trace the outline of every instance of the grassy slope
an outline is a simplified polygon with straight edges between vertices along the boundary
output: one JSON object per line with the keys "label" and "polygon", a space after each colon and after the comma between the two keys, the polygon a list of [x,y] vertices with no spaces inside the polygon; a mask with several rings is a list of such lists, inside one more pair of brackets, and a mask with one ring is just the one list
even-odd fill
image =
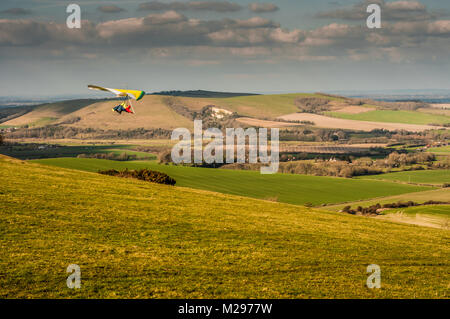
{"label": "grassy slope", "polygon": [[358,206],[367,207],[378,203],[383,204],[392,203],[396,203],[400,201],[412,201],[420,203],[426,202],[430,200],[439,201],[450,201],[450,188],[443,188],[441,189],[411,193],[407,193],[399,195],[383,197],[364,201],[359,201],[336,205],[332,205],[325,207],[327,210],[338,211],[348,205],[352,206],[354,209]]}
{"label": "grassy slope", "polygon": [[428,151],[433,153],[442,154],[449,154],[450,156],[450,146],[445,146],[443,147],[439,147],[429,148]]}
{"label": "grassy slope", "polygon": [[450,229],[450,205],[426,205],[424,206],[392,209],[384,211],[382,216],[379,216],[380,218],[388,220],[402,222],[431,227],[440,228],[448,230]]}
{"label": "grassy slope", "polygon": [[41,126],[49,124],[59,118],[77,111],[87,106],[96,102],[96,100],[86,99],[84,100],[71,100],[59,102],[45,104],[37,107],[32,110],[24,115],[19,117],[3,123],[5,125],[14,126],[18,126],[27,124],[33,126]]}
{"label": "grassy slope", "polygon": [[85,128],[112,129],[116,130],[121,129],[123,130],[141,128],[159,128],[172,129],[180,127],[185,127],[191,129],[193,126],[193,122],[187,118],[179,114],[172,110],[163,103],[164,96],[150,95],[146,95],[143,99],[138,102],[133,102],[133,106],[136,112],[135,115],[123,113],[120,115],[112,111],[112,108],[121,102],[113,100],[95,103],[70,114],[60,119],[63,122],[69,120],[74,117],[80,117],[82,120],[70,125],[72,126]]}
{"label": "grassy slope", "polygon": [[237,97],[222,99],[216,99],[214,102],[219,106],[232,111],[236,112],[241,115],[259,118],[266,118],[273,119],[279,116],[297,112],[298,109],[294,102],[296,98],[301,96],[304,97],[308,96],[317,97],[320,95],[310,94],[282,94],[280,95],[269,95],[253,96]]}
{"label": "grassy slope", "polygon": [[442,124],[450,122],[450,117],[442,115],[428,114],[419,112],[409,111],[376,110],[368,112],[356,114],[352,114],[336,112],[326,112],[326,115],[344,119],[367,121],[382,122],[395,123],[416,124],[420,124],[424,125],[434,123]]}
{"label": "grassy slope", "polygon": [[[165,96],[155,95],[147,95],[141,101],[133,103],[137,114],[133,116],[125,114],[121,116],[110,111],[119,102],[111,100],[99,102],[79,103],[75,100],[66,102],[48,104],[37,108],[31,112],[6,123],[3,125],[48,124],[49,120],[57,122],[63,122],[79,116],[81,120],[71,125],[77,127],[86,127],[106,129],[155,128],[162,128],[171,129],[179,127],[192,128],[192,121],[177,113],[164,104]],[[295,98],[299,96],[318,96],[313,94],[283,94],[279,95],[244,96],[227,98],[199,98],[175,97],[189,108],[196,111],[207,105],[216,105],[246,116],[274,118],[281,115],[292,113],[298,110],[294,103]]]}
{"label": "grassy slope", "polygon": [[[0,217],[0,273],[1,297],[15,298],[81,297],[218,298],[293,298],[306,297],[329,298],[393,297],[398,298],[448,298],[449,266],[449,233],[441,230],[398,224],[342,214],[318,211],[282,204],[147,183],[139,181],[0,159],[0,199],[2,206]],[[382,289],[369,290],[365,287],[367,264],[379,264],[382,271]],[[80,264],[82,279],[80,291],[66,288],[66,267],[72,263]]]}
{"label": "grassy slope", "polygon": [[89,159],[58,158],[41,160],[37,162],[46,164],[95,172],[101,169],[148,168],[167,173],[176,180],[178,185],[230,194],[253,197],[261,199],[270,198],[276,198],[281,202],[293,204],[301,204],[310,203],[317,205],[324,203],[337,203],[405,193],[425,190],[430,188],[367,180],[355,180],[340,178],[324,177],[288,174],[262,175],[258,172],[233,170],[213,169],[161,165],[152,162],[122,162],[103,160]]}
{"label": "grassy slope", "polygon": [[450,183],[450,170],[425,170],[421,171],[407,171],[391,173],[386,174],[369,176],[364,176],[360,179],[373,179],[380,180],[395,181],[411,183],[424,184],[441,185],[444,183]]}
{"label": "grassy slope", "polygon": [[426,206],[421,206],[405,208],[400,208],[387,210],[382,213],[385,214],[389,214],[395,212],[401,211],[403,213],[408,215],[427,214],[446,217],[449,218],[450,216],[450,205],[424,205]]}

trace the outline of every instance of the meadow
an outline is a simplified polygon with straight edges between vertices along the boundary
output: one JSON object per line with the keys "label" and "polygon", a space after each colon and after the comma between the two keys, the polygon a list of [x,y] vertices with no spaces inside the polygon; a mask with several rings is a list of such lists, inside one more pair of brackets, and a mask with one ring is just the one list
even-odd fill
{"label": "meadow", "polygon": [[266,118],[273,119],[279,116],[291,113],[297,112],[298,108],[295,104],[295,99],[299,97],[316,97],[330,99],[334,99],[332,98],[316,94],[300,93],[295,94],[284,94],[268,95],[246,96],[234,97],[222,99],[213,99],[212,102],[219,106],[237,113],[244,116],[248,116],[258,118]]}
{"label": "meadow", "polygon": [[[26,162],[0,157],[0,201],[2,205],[0,217],[0,297],[7,298],[448,298],[450,248],[448,231],[389,222],[362,217],[185,188],[167,186]],[[381,289],[369,289],[365,286],[367,277],[366,266],[376,263],[381,267]],[[66,285],[67,274],[66,269],[69,264],[78,264],[81,269],[81,289],[68,289]]]}
{"label": "meadow", "polygon": [[428,149],[427,151],[438,154],[441,154],[450,155],[450,145],[446,146],[440,147],[433,147]]}
{"label": "meadow", "polygon": [[61,144],[55,144],[51,145],[43,144],[21,144],[9,146],[0,146],[0,153],[9,156],[20,159],[34,159],[58,157],[76,157],[81,154],[86,154],[90,155],[95,154],[113,154],[118,155],[122,154],[135,155],[137,159],[155,160],[157,155],[145,152],[134,151],[135,145],[119,144],[91,145],[83,144],[77,145],[72,143],[67,145]]}
{"label": "meadow", "polygon": [[261,175],[258,171],[247,171],[165,165],[158,164],[153,161],[141,161],[123,162],[95,159],[63,158],[37,160],[33,162],[66,168],[95,172],[107,169],[132,169],[147,168],[166,173],[177,181],[177,186],[181,186],[230,194],[270,200],[293,204],[303,204],[319,205],[329,203],[338,203],[420,191],[431,189],[430,187],[407,185],[390,182],[315,176],[292,174]]}
{"label": "meadow", "polygon": [[416,207],[400,208],[387,210],[383,212],[382,216],[379,216],[379,218],[391,221],[407,223],[423,226],[430,227],[439,228],[449,230],[450,228],[450,205],[425,205]]}
{"label": "meadow", "polygon": [[441,201],[450,202],[450,188],[442,188],[440,189],[430,190],[426,191],[410,193],[401,194],[399,195],[389,196],[367,200],[344,203],[343,204],[331,205],[324,207],[325,209],[333,211],[339,211],[348,205],[355,209],[358,206],[367,207],[378,204],[382,204],[380,205],[401,202],[413,201],[417,203],[424,203],[431,200],[436,201]]}
{"label": "meadow", "polygon": [[382,180],[400,182],[419,184],[423,184],[434,185],[438,186],[446,183],[450,183],[450,170],[421,170],[417,171],[405,171],[378,175],[366,176],[358,177],[361,179],[367,179]]}

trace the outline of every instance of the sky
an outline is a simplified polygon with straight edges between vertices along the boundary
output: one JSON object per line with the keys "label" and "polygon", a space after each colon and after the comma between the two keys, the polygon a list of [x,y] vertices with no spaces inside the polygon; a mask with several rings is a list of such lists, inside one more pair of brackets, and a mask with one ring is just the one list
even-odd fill
{"label": "sky", "polygon": [[[42,97],[46,96],[79,95],[92,96],[92,92],[87,90],[88,83],[110,87],[140,89],[150,92],[166,90],[207,90],[256,93],[358,91],[450,89],[450,1],[436,0],[389,1],[385,0],[332,0],[218,1],[75,0],[1,0],[0,5],[0,96]],[[82,22],[80,29],[68,29],[66,7],[72,3],[80,5]],[[369,29],[366,24],[368,4],[377,3],[381,8],[381,29]]]}

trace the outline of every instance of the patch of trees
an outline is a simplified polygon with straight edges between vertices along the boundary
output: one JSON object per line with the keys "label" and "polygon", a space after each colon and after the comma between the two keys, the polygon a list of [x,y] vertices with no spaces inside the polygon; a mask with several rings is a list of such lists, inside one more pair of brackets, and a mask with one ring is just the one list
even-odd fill
{"label": "patch of trees", "polygon": [[191,120],[195,120],[195,112],[193,112],[183,104],[180,100],[175,97],[171,96],[167,96],[167,97],[162,98],[163,103],[177,113]]}
{"label": "patch of trees", "polygon": [[0,145],[3,145],[4,141],[4,138],[2,134],[0,132]]}
{"label": "patch of trees", "polygon": [[295,123],[299,124],[308,125],[312,126],[315,125],[315,122],[306,120],[289,120],[276,118],[278,119],[273,120],[277,122],[291,123]]}
{"label": "patch of trees", "polygon": [[431,163],[436,160],[435,154],[424,152],[411,153],[407,153],[399,154],[398,152],[394,152],[390,154],[384,159],[380,160],[372,161],[372,164],[379,167],[392,168],[398,168],[403,167],[408,165],[421,164]]}
{"label": "patch of trees", "polygon": [[350,178],[354,176],[383,174],[383,170],[375,167],[360,165],[353,165],[349,162],[343,161],[330,162],[330,161],[309,162],[303,161],[298,161],[296,162],[280,163],[279,170],[280,173],[300,174],[319,176],[329,176]]}
{"label": "patch of trees", "polygon": [[147,169],[134,170],[130,170],[126,169],[121,171],[118,171],[114,169],[108,170],[101,170],[97,172],[104,175],[121,177],[128,178],[133,178],[145,181],[150,182],[168,185],[175,185],[176,183],[175,179],[171,178],[171,177],[164,173]]}
{"label": "patch of trees", "polygon": [[7,134],[7,138],[53,138],[57,139],[72,138],[84,138],[107,139],[130,139],[135,138],[144,139],[169,139],[172,131],[160,128],[154,129],[146,129],[142,128],[127,130],[107,130],[88,128],[83,128],[69,127],[54,125],[47,125],[47,126],[35,128],[21,128],[13,130]]}
{"label": "patch of trees", "polygon": [[318,113],[331,110],[330,109],[329,105],[330,100],[325,98],[311,97],[299,97],[294,100],[295,104],[301,112],[310,113]]}
{"label": "patch of trees", "polygon": [[200,90],[191,90],[185,91],[174,90],[170,91],[164,91],[153,93],[153,95],[179,96],[184,97],[188,97],[211,98],[225,98],[229,97],[248,96],[257,95],[259,94],[247,93],[238,93],[224,92],[220,92]]}
{"label": "patch of trees", "polygon": [[[376,175],[390,172],[394,167],[399,171],[425,170],[424,166],[429,169],[442,169],[450,167],[450,163],[447,161],[433,162],[435,158],[434,154],[428,153],[421,153],[401,154],[394,152],[389,155],[385,158],[375,160],[369,157],[363,157],[357,158],[347,155],[348,160],[335,160],[339,157],[334,155],[334,160],[324,160],[317,157],[313,160],[305,160],[308,154],[301,155],[297,154],[294,161],[280,162],[279,169],[279,173],[302,174],[318,176],[329,176],[351,178],[355,176]],[[235,163],[222,166],[223,169],[258,170],[262,164],[250,164],[246,163],[242,164]],[[280,160],[287,159],[293,159],[287,154],[281,154]]]}
{"label": "patch of trees", "polygon": [[450,204],[450,202],[436,201],[431,200],[423,203],[418,203],[411,201],[404,202],[400,201],[396,203],[390,203],[382,205],[378,203],[374,205],[367,207],[358,206],[356,209],[352,209],[350,205],[343,208],[342,211],[343,212],[355,215],[355,214],[366,215],[378,215],[384,210],[396,208],[405,208],[417,206],[432,205],[443,205]]}
{"label": "patch of trees", "polygon": [[81,154],[77,155],[77,158],[89,158],[102,159],[118,161],[129,161],[136,160],[137,156],[133,154],[133,155],[128,154],[125,152],[120,154],[114,153],[103,153],[85,154]]}
{"label": "patch of trees", "polygon": [[[349,132],[343,130],[329,129],[316,128],[308,126],[309,127],[299,127],[280,130],[280,141],[294,141],[317,142],[328,142],[341,140],[345,140],[349,138]],[[311,125],[309,122],[307,125]]]}

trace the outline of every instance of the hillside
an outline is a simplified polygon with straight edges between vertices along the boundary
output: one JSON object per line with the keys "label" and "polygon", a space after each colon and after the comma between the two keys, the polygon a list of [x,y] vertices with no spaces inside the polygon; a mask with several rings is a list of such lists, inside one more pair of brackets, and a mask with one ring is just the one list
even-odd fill
{"label": "hillside", "polygon": [[[127,297],[142,298],[430,298],[448,298],[449,264],[450,255],[448,231],[398,224],[342,214],[183,188],[158,185],[132,180],[20,162],[2,157],[0,161],[0,200],[2,204],[0,245],[1,298],[51,298],[60,297],[111,298]],[[382,270],[382,290],[370,290],[365,287],[367,264],[378,263]],[[71,290],[66,288],[67,266],[73,263],[79,264],[82,274],[81,290]]]}
{"label": "hillside", "polygon": [[177,185],[205,190],[209,190],[223,193],[277,201],[292,204],[304,204],[319,205],[327,203],[337,203],[360,200],[378,197],[418,192],[431,189],[430,187],[423,187],[371,180],[365,180],[293,174],[285,174],[263,175],[256,171],[250,171],[188,167],[168,165],[160,165],[154,162],[141,161],[131,162],[122,162],[98,159],[66,158],[55,158],[38,160],[34,162],[66,168],[71,168],[95,172],[108,169],[138,169],[147,168],[164,172],[177,180]]}
{"label": "hillside", "polygon": [[124,129],[122,130],[137,128],[158,128],[173,129],[179,127],[185,127],[189,128],[193,127],[192,121],[177,113],[164,104],[162,100],[165,97],[154,95],[146,95],[143,99],[138,102],[134,102],[135,115],[124,114],[120,115],[112,111],[113,107],[121,102],[111,100],[92,104],[59,119],[59,123],[68,121],[72,118],[81,118],[69,126],[84,128],[111,129]]}
{"label": "hillside", "polygon": [[21,116],[8,121],[1,124],[11,126],[20,126],[24,125],[35,126],[40,126],[52,123],[66,115],[70,114],[87,106],[97,101],[93,99],[85,99],[83,100],[71,100],[59,102],[45,104],[34,107],[28,112]]}
{"label": "hillside", "polygon": [[179,127],[192,128],[194,115],[200,113],[205,106],[214,106],[237,114],[239,118],[237,124],[242,125],[256,125],[264,127],[273,127],[277,122],[279,127],[303,125],[297,121],[307,121],[314,122],[317,127],[344,129],[353,129],[365,131],[376,129],[419,131],[440,128],[429,124],[443,125],[450,122],[450,117],[442,114],[430,114],[419,111],[384,110],[377,106],[367,104],[357,105],[357,100],[320,94],[299,93],[295,94],[251,95],[220,94],[216,92],[195,91],[186,93],[174,91],[171,96],[159,94],[153,95],[147,95],[140,101],[134,103],[136,115],[112,113],[111,109],[118,104],[118,100],[75,100],[42,105],[23,115],[3,123],[2,126],[44,126],[48,124],[56,124],[78,128],[107,129],[119,129],[123,130],[140,128],[151,129],[161,128],[170,130]]}

